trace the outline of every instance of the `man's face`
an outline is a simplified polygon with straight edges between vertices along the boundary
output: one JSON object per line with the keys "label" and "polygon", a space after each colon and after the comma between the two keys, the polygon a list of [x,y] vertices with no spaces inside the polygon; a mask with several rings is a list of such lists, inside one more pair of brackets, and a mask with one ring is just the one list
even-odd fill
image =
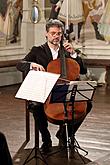
{"label": "man's face", "polygon": [[57,27],[50,27],[48,33],[47,31],[46,35],[48,42],[54,45],[59,45],[60,42],[62,37],[62,29]]}

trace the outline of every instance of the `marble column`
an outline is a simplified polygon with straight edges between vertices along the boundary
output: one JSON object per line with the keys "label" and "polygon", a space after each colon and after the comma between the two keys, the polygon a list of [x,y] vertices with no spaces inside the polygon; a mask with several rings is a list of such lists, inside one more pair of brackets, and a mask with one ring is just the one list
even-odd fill
{"label": "marble column", "polygon": [[21,44],[25,49],[26,53],[28,52],[30,48],[34,45],[34,39],[35,41],[34,34],[34,25],[31,21],[31,15],[32,5],[32,1],[30,0],[23,0],[23,17],[21,31]]}
{"label": "marble column", "polygon": [[44,15],[45,1],[46,0],[38,0],[38,6],[40,11],[39,15],[40,13],[40,21],[38,23],[34,24],[35,30],[35,44],[36,46],[39,45],[43,44],[46,40],[45,39],[45,27],[46,21]]}

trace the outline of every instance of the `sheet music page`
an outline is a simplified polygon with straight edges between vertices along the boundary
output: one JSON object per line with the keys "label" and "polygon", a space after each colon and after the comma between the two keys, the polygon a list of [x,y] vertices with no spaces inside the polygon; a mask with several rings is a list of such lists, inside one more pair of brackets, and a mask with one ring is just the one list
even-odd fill
{"label": "sheet music page", "polygon": [[97,82],[95,81],[71,81],[70,84],[71,86],[76,85],[77,85],[77,92],[76,90],[75,100],[78,101],[89,100],[90,99],[91,100],[93,95],[94,89],[97,85]]}
{"label": "sheet music page", "polygon": [[30,70],[20,87],[15,97],[18,98],[34,101],[43,103],[45,102],[53,87],[60,76],[60,74],[56,74],[47,72],[39,71]]}

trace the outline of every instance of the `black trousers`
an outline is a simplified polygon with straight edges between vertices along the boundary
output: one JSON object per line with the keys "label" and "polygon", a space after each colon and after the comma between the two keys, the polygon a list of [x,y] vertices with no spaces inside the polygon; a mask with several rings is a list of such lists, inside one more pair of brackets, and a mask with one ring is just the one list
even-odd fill
{"label": "black trousers", "polygon": [[[51,140],[51,136],[48,129],[48,123],[46,115],[44,111],[44,105],[40,103],[30,101],[28,104],[28,107],[29,111],[33,113],[34,118],[37,122],[37,125],[42,137],[42,141],[46,143],[50,142]],[[61,137],[63,136],[64,138],[65,130],[63,126],[64,125],[60,125],[60,128],[57,133],[56,136],[60,138],[61,135]],[[74,129],[74,133],[76,132],[85,118],[86,117],[85,115],[83,119],[78,122],[75,122]],[[73,132],[73,128],[72,123],[69,123],[68,125],[68,129],[69,135],[71,138],[71,136]],[[86,116],[89,113],[92,107],[92,103],[91,102],[87,102],[87,111]]]}
{"label": "black trousers", "polygon": [[33,116],[34,118],[37,122],[37,126],[41,134],[42,140],[44,143],[47,143],[51,141],[51,137],[50,133],[48,129],[48,124],[46,115],[44,111],[44,105],[41,103],[34,102],[30,101],[28,104],[28,107],[29,111],[33,113]]}
{"label": "black trousers", "polygon": [[[77,131],[79,127],[80,127],[88,113],[91,111],[92,107],[92,102],[90,101],[88,101],[87,104],[86,114],[77,121],[76,119],[74,122],[70,121],[72,122],[68,122],[67,126],[68,124],[68,136],[70,137],[74,136],[74,135]],[[65,129],[65,125],[61,124],[63,125],[60,125],[59,129],[56,134],[56,135],[60,140],[60,138],[64,140],[65,141],[66,140],[66,136],[65,132],[66,130]]]}
{"label": "black trousers", "polygon": [[12,163],[12,159],[10,154],[7,142],[4,134],[0,132],[0,165],[10,165],[14,164]]}

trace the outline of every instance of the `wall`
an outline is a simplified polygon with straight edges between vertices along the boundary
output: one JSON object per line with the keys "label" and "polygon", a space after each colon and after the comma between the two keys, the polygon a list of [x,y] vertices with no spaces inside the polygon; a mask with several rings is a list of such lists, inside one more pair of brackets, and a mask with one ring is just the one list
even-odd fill
{"label": "wall", "polygon": [[[30,18],[31,16],[32,2],[29,0],[24,0],[23,3],[23,17],[21,31],[21,39],[19,42],[12,44],[4,42],[4,43],[0,48],[0,61],[4,61],[20,59],[24,57],[29,51],[32,46],[38,44],[39,44],[44,40],[43,36],[41,39],[41,35],[44,31],[43,27],[44,25],[44,19],[41,19],[41,20],[38,25],[32,23]],[[8,85],[13,84],[14,84],[18,83],[22,81],[22,75],[18,70],[17,72],[16,67],[7,68],[9,67],[0,69],[0,86]],[[38,29],[40,29],[40,34],[39,36]],[[41,12],[42,14],[42,11]]]}
{"label": "wall", "polygon": [[[45,24],[47,19],[48,19],[50,7],[49,0],[39,0],[39,4],[41,17],[40,21],[36,24],[34,24],[32,23],[30,18],[31,14],[32,4],[31,0],[23,0],[23,17],[21,31],[21,41],[16,44],[10,44],[4,45],[0,47],[0,61],[4,61],[8,60],[19,59],[23,58],[29,51],[32,46],[35,45],[39,45],[44,42],[45,42],[45,37],[42,35],[45,31]],[[79,49],[88,56],[85,58],[94,59],[110,59],[110,45],[106,45],[104,41],[96,40],[95,35],[95,34],[92,24],[91,26],[90,24],[88,29],[88,24],[86,30],[81,29],[81,40],[79,44],[77,45],[76,45],[73,40],[73,45],[74,47]],[[16,70],[16,68],[6,68],[3,70],[2,68],[0,71],[0,76],[2,81],[0,82],[0,86],[17,83],[21,82],[22,76],[21,78],[21,73]],[[93,69],[89,68],[92,70],[92,74],[96,77],[98,76],[98,78],[100,81],[104,81],[104,76],[105,70],[104,68],[100,69],[97,68]],[[86,40],[83,42],[84,38]]]}

